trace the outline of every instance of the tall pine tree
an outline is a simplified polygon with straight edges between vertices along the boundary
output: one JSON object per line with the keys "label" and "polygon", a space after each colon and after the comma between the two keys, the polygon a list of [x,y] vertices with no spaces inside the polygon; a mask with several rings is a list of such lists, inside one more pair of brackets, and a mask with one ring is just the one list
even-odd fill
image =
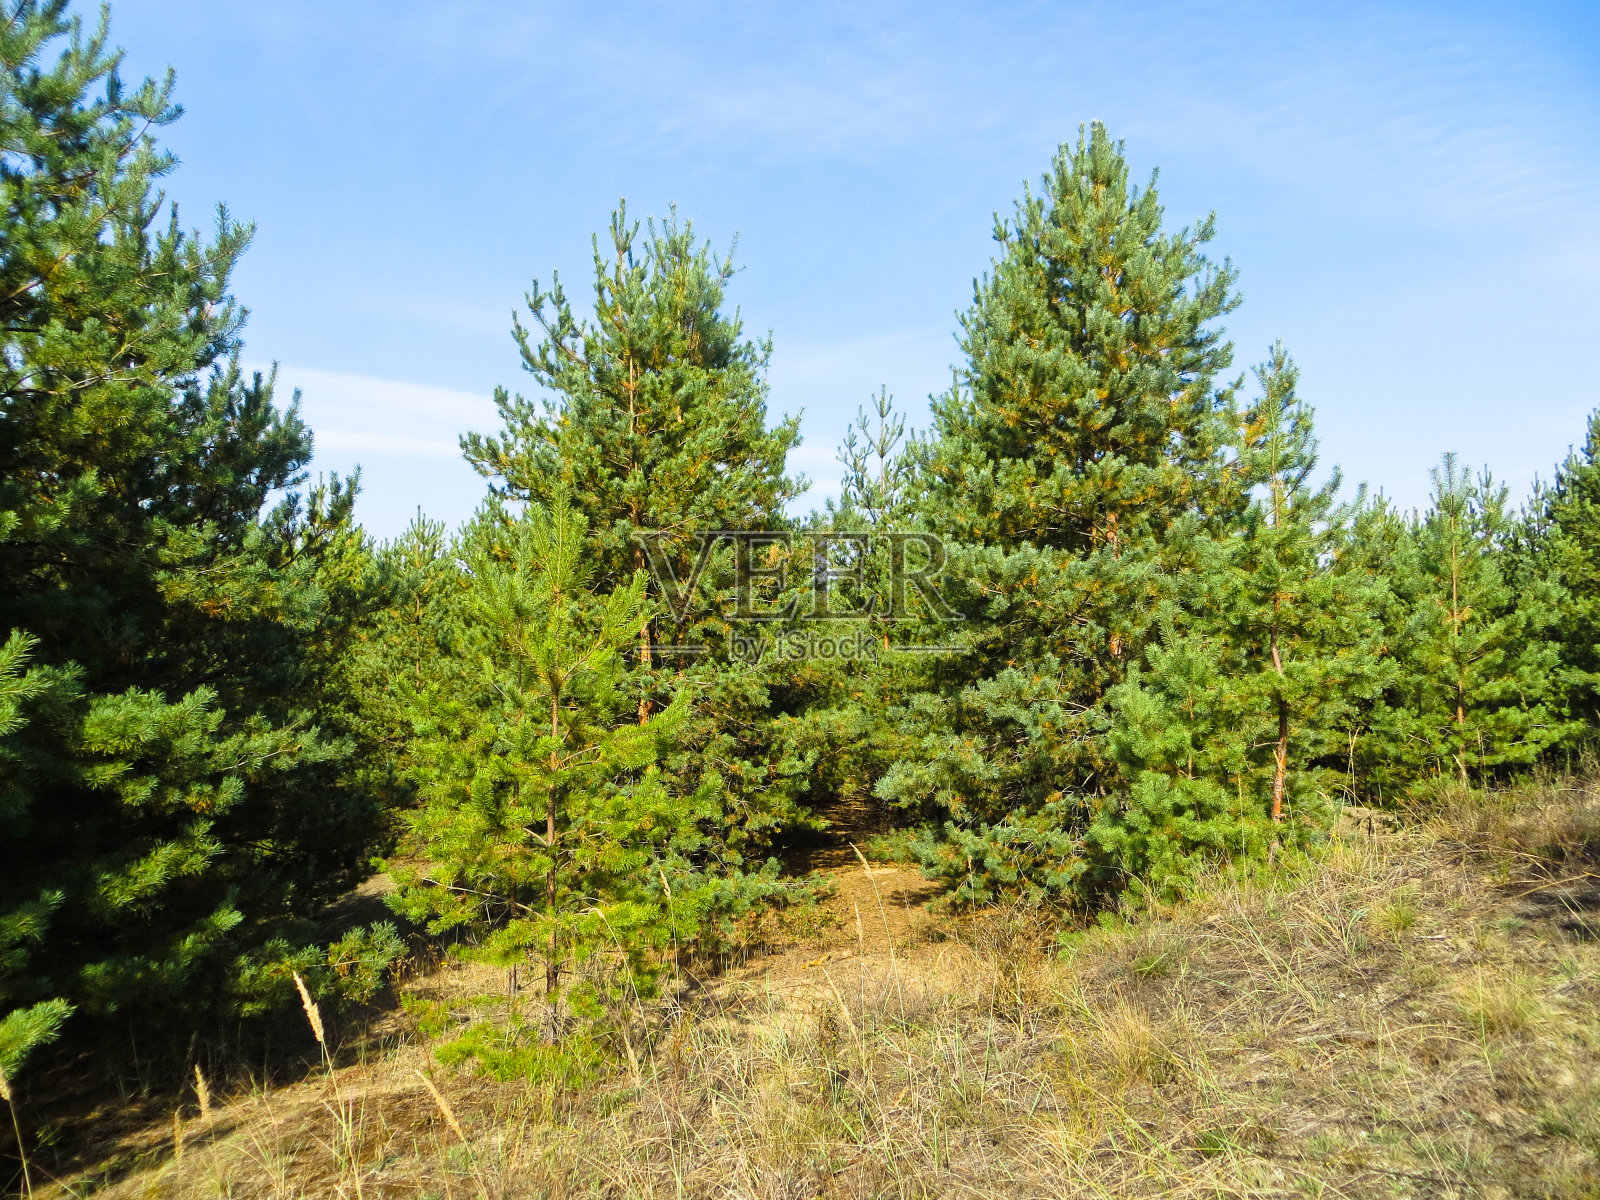
{"label": "tall pine tree", "polygon": [[[723,312],[725,290],[734,273],[732,258],[715,256],[676,215],[643,231],[620,207],[613,217],[605,245],[593,243],[593,319],[580,321],[557,278],[547,294],[536,282],[527,300],[539,337],[518,319],[514,331],[526,369],[547,394],[542,403],[498,391],[495,398],[504,426],[498,434],[463,437],[465,455],[506,497],[546,502],[563,490],[592,530],[599,588],[621,587],[637,570],[649,570],[647,589],[659,612],[638,634],[638,713],[641,721],[670,694],[686,687],[694,699],[684,738],[668,765],[688,796],[708,785],[721,796],[721,844],[732,867],[763,848],[794,814],[795,779],[768,718],[780,678],[771,668],[730,661],[726,612],[733,609],[734,557],[731,546],[717,544],[702,563],[703,531],[779,531],[789,527],[781,507],[805,486],[785,474],[787,452],[799,441],[796,419],[768,428],[765,377],[772,346],[745,338],[738,316]],[[656,644],[704,648],[662,658]]]}
{"label": "tall pine tree", "polygon": [[261,515],[269,496],[299,483],[312,443],[294,410],[274,405],[272,378],[245,378],[237,363],[244,315],[228,284],[251,233],[220,211],[210,239],[186,231],[156,188],[173,163],[154,135],[178,116],[169,80],[124,87],[103,26],[86,32],[58,0],[14,0],[0,25],[0,577],[0,631],[23,630],[40,683],[1,738],[0,838],[7,848],[0,897],[8,970],[0,971],[0,1021],[52,999],[77,1006],[75,1025],[116,1012],[193,1028],[193,1017],[290,984],[270,963],[299,949],[296,919],[357,876],[378,826],[362,758],[342,727],[347,708],[331,681],[363,612],[371,558],[351,519],[352,489],[337,481]]}
{"label": "tall pine tree", "polygon": [[920,513],[927,527],[951,540],[947,596],[966,616],[966,653],[943,659],[902,713],[902,731],[916,749],[878,784],[881,795],[930,821],[938,834],[921,845],[926,866],[954,882],[960,898],[980,901],[1005,888],[1041,895],[1094,890],[1114,882],[1118,871],[1092,865],[1084,833],[1126,804],[1104,737],[1108,696],[1149,644],[1176,574],[1192,557],[1192,538],[1239,501],[1226,473],[1233,393],[1217,379],[1232,360],[1215,322],[1236,304],[1233,269],[1203,257],[1214,222],[1168,234],[1154,186],[1132,186],[1122,148],[1098,123],[1059,152],[1037,195],[1030,189],[995,233],[1001,254],[962,320],[965,362],[951,391],[934,402],[934,435],[922,459]]}

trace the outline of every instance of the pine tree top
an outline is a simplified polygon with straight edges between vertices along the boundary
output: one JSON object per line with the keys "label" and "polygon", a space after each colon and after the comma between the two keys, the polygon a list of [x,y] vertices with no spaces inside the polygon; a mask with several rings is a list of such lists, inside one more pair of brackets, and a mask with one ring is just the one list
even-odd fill
{"label": "pine tree top", "polygon": [[934,402],[935,446],[929,460],[930,491],[954,531],[1043,544],[1088,547],[1128,536],[1130,522],[1195,505],[1195,491],[1230,433],[1220,415],[1232,393],[1215,382],[1232,361],[1232,348],[1214,322],[1238,304],[1231,263],[1212,264],[1200,250],[1213,237],[1214,219],[1166,234],[1154,176],[1143,190],[1131,184],[1123,148],[1098,122],[1059,150],[1037,193],[1028,187],[1009,219],[996,219],[995,238],[1002,251],[991,272],[975,283],[973,304],[962,319],[964,364],[951,391]]}
{"label": "pine tree top", "polygon": [[532,328],[517,318],[513,330],[525,368],[548,394],[542,405],[498,389],[495,400],[505,426],[498,436],[470,434],[461,440],[465,455],[483,475],[500,479],[503,495],[547,501],[564,486],[590,523],[603,571],[617,583],[642,562],[631,536],[636,530],[659,530],[682,539],[697,529],[772,528],[782,521],[782,505],[802,491],[806,481],[785,475],[786,454],[800,439],[794,418],[767,428],[767,382],[771,342],[746,338],[739,315],[723,311],[725,290],[735,271],[731,252],[719,256],[673,213],[661,224],[629,222],[624,205],[612,217],[605,249],[596,237],[593,254],[594,317],[580,320],[557,277],[547,293],[536,281],[527,297]]}

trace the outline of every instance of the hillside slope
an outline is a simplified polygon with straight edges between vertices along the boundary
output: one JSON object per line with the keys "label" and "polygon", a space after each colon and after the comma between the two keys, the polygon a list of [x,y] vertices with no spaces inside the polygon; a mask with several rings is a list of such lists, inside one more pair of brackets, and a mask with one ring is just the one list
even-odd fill
{"label": "hillside slope", "polygon": [[[1283,864],[1275,879],[1220,877],[1187,902],[1132,912],[1066,939],[1066,950],[1027,912],[940,918],[923,907],[927,884],[889,864],[830,867],[837,889],[783,950],[729,972],[652,1016],[660,1033],[625,1065],[583,1092],[455,1074],[433,1063],[426,1039],[402,1016],[391,1019],[386,1047],[332,1073],[218,1102],[200,1119],[192,1100],[179,1125],[150,1129],[122,1145],[119,1168],[87,1173],[109,1182],[105,1197],[699,1197],[1396,1196],[1575,1197],[1600,1195],[1600,892],[1591,857],[1600,847],[1600,789],[1548,782],[1495,796],[1457,796],[1397,829],[1375,814],[1348,814],[1339,836],[1310,860]],[[453,967],[410,981],[411,1009],[463,1016],[495,980]]]}

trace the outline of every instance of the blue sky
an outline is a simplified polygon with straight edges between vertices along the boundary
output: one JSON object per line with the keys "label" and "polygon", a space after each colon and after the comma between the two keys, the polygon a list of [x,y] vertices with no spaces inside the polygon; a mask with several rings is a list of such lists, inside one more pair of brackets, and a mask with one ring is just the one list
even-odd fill
{"label": "blue sky", "polygon": [[803,508],[835,490],[834,448],[855,408],[884,383],[918,422],[956,359],[955,318],[992,253],[991,224],[1086,119],[1104,119],[1142,175],[1157,165],[1170,224],[1218,212],[1216,251],[1240,267],[1245,305],[1227,320],[1243,369],[1280,336],[1299,360],[1329,461],[1409,506],[1426,500],[1427,470],[1447,448],[1492,469],[1520,492],[1565,453],[1600,400],[1594,365],[1600,310],[1600,4],[1571,2],[1392,4],[1253,3],[568,5],[350,0],[237,5],[181,0],[115,0],[112,29],[133,74],[175,67],[186,115],[166,136],[183,163],[168,187],[192,225],[219,199],[259,230],[236,287],[251,311],[247,354],[302,390],[322,469],[365,468],[360,517],[380,536],[396,534],[418,508],[454,523],[472,510],[484,485],[458,458],[456,433],[493,427],[492,387],[527,388],[507,329],[530,279],[559,269],[572,292],[586,292],[590,240],[620,196],[642,217],[676,206],[720,247],[737,234],[743,271],[729,293],[752,334],[772,333],[771,411],[805,414],[794,467],[817,481]]}

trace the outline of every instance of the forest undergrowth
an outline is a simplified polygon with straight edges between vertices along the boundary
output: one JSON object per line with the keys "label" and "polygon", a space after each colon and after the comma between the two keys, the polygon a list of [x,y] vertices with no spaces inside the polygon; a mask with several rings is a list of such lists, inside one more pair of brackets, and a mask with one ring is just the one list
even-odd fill
{"label": "forest undergrowth", "polygon": [[929,909],[930,886],[908,869],[867,860],[828,869],[833,894],[789,923],[786,945],[654,1003],[651,1031],[581,1087],[444,1068],[434,1054],[451,1023],[482,1019],[491,968],[455,963],[412,976],[391,1013],[289,1086],[245,1085],[144,1127],[102,1162],[37,1193],[54,1197],[509,1197],[1394,1196],[1577,1197],[1600,1191],[1600,784],[1551,777],[1503,791],[1452,791],[1395,815],[1352,808],[1326,845],[1270,869],[1216,874],[1178,903],[1135,905],[1068,933],[1039,909],[990,909],[959,917]]}

